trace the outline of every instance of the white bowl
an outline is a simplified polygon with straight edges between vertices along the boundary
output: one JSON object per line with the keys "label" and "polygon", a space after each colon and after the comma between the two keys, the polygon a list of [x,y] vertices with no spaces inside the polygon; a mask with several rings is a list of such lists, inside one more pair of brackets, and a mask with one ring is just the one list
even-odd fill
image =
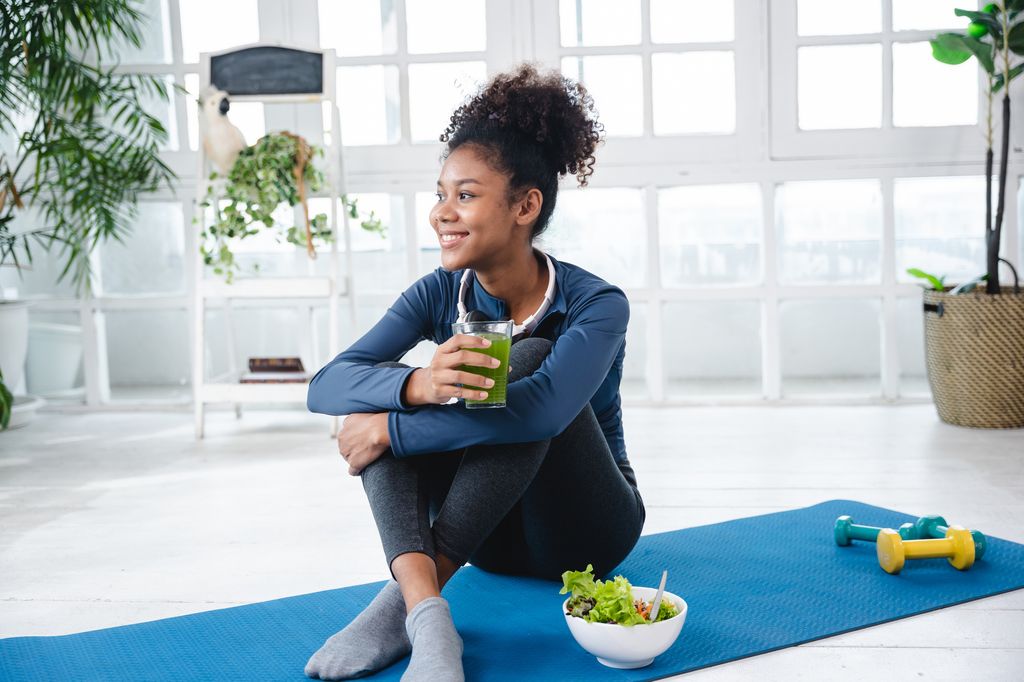
{"label": "white bowl", "polygon": [[[566,614],[567,598],[561,606],[568,628],[581,647],[597,657],[598,661],[608,667],[624,669],[640,668],[652,663],[655,657],[670,648],[680,633],[686,617],[688,608],[686,602],[678,596],[666,591],[662,599],[672,601],[680,611],[677,616],[658,622],[631,626],[603,623],[590,623],[581,618]],[[633,586],[632,590],[634,598],[642,598],[646,601],[652,601],[658,590],[654,588]]]}

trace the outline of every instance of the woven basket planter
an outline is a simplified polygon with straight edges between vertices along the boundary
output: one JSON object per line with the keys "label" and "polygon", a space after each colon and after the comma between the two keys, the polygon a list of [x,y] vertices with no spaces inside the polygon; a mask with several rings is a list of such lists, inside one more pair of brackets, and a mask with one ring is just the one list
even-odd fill
{"label": "woven basket planter", "polygon": [[945,422],[961,426],[985,428],[1024,428],[1024,293],[1013,294],[1011,287],[1004,287],[1001,295],[971,293],[952,296],[945,291],[924,291],[925,315],[925,342],[928,379],[939,416]]}

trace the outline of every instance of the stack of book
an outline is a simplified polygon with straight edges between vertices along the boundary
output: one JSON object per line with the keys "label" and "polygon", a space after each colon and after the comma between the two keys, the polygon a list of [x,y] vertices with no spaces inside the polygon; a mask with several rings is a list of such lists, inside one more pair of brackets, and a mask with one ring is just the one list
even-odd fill
{"label": "stack of book", "polygon": [[307,383],[312,375],[305,371],[300,358],[296,357],[251,357],[248,362],[249,371],[241,375],[240,383]]}

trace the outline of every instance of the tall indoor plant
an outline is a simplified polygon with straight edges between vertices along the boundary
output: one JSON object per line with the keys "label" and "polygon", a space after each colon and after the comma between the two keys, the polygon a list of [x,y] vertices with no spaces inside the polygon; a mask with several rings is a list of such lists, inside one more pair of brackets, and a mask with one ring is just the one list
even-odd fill
{"label": "tall indoor plant", "polygon": [[[976,279],[986,281],[984,292],[968,287],[946,287],[942,284],[924,293],[926,355],[929,381],[940,418],[952,424],[979,427],[1024,427],[1024,299],[1011,264],[999,256],[999,252],[1006,197],[1011,111],[1010,84],[1024,69],[1024,63],[1015,60],[1015,56],[1024,55],[1024,0],[1008,0],[987,5],[980,11],[956,9],[955,13],[971,21],[965,32],[942,33],[931,40],[934,58],[948,64],[962,64],[974,56],[987,77],[986,164],[986,207],[985,214],[986,272]],[[1000,152],[996,213],[992,215],[992,182],[994,159],[993,99],[1001,93]],[[1014,274],[1014,287],[1000,286],[999,265],[1003,261]]]}
{"label": "tall indoor plant", "polygon": [[[116,71],[117,45],[141,46],[143,17],[132,0],[3,0],[0,4],[0,265],[11,265],[19,270],[32,264],[35,251],[58,248],[64,263],[57,281],[70,277],[79,294],[90,290],[90,255],[101,240],[125,236],[133,222],[138,195],[169,185],[176,177],[159,157],[159,146],[168,136],[160,121],[145,111],[143,103],[154,96],[166,101],[168,93],[162,77]],[[12,400],[0,400],[0,426],[9,418]],[[11,394],[0,382],[0,396]],[[27,336],[27,325],[17,332]]]}
{"label": "tall indoor plant", "polygon": [[[131,0],[4,0],[0,5],[0,138],[14,137],[15,149],[0,149],[0,263],[32,264],[34,246],[47,250],[58,244],[64,264],[58,280],[70,276],[80,293],[89,289],[89,255],[102,239],[120,239],[130,229],[139,195],[170,184],[176,177],[159,157],[159,146],[168,136],[160,121],[145,111],[142,102],[154,95],[166,101],[168,94],[162,76],[116,72],[117,45],[141,46],[142,15]],[[38,216],[38,223],[18,231],[13,223],[20,214]]]}

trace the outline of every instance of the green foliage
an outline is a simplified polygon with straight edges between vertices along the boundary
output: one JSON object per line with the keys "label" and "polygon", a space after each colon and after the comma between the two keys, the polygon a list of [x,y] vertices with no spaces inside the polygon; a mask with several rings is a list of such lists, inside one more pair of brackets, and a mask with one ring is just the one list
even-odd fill
{"label": "green foliage", "polygon": [[0,370],[0,430],[5,430],[8,428],[11,416],[13,404],[13,397],[11,392],[4,383],[3,378],[2,370]]}
{"label": "green foliage", "polygon": [[[102,63],[116,61],[114,45],[140,46],[143,17],[131,0],[58,0],[42,4],[35,0],[3,0],[0,4],[0,135],[16,137],[16,148],[10,156],[0,151],[0,264],[11,260],[18,268],[33,263],[32,246],[48,250],[58,244],[65,261],[58,282],[69,275],[79,292],[88,291],[90,270],[89,255],[100,241],[111,238],[119,240],[132,228],[138,195],[170,185],[176,176],[159,157],[159,146],[168,136],[160,121],[145,111],[142,103],[153,96],[166,101],[169,95],[162,76],[120,73]],[[13,223],[17,216],[31,208],[37,209],[41,223],[16,233]]]}
{"label": "green foliage", "polygon": [[[998,265],[1002,223],[1005,211],[1007,170],[1009,147],[1011,105],[1008,91],[1010,83],[1024,71],[1024,62],[1013,63],[1016,56],[1024,55],[1024,0],[1005,0],[987,4],[979,11],[956,8],[954,14],[970,20],[965,32],[948,32],[937,35],[930,42],[934,58],[944,64],[959,65],[974,57],[987,76],[988,115],[986,119],[986,168],[985,219],[987,292],[994,295],[1000,292]],[[992,185],[995,138],[993,108],[994,95],[1002,91],[999,183],[996,196],[998,204],[993,220],[992,207]]]}
{"label": "green foliage", "polygon": [[[222,275],[230,283],[240,268],[231,249],[232,240],[242,239],[258,234],[265,229],[272,229],[277,241],[306,247],[306,234],[304,222],[287,228],[274,220],[273,212],[280,205],[296,206],[301,200],[294,172],[302,141],[287,133],[270,133],[242,151],[226,178],[219,182],[217,173],[211,174],[206,196],[200,205],[204,208],[214,207],[213,220],[200,234],[200,251],[205,264],[212,267],[215,274]],[[310,160],[302,167],[306,197],[324,187],[324,176],[313,161],[323,156],[323,148],[311,146]],[[327,215],[322,213],[310,217],[310,228],[314,245],[329,243],[333,238]],[[385,237],[386,228],[372,210],[361,222],[362,228]],[[351,218],[360,219],[357,201],[343,197],[345,208]]]}
{"label": "green foliage", "polygon": [[943,291],[945,288],[944,281],[946,276],[937,277],[933,275],[916,268],[909,268],[906,272],[911,275],[926,280],[931,284],[931,288],[938,291]]}

